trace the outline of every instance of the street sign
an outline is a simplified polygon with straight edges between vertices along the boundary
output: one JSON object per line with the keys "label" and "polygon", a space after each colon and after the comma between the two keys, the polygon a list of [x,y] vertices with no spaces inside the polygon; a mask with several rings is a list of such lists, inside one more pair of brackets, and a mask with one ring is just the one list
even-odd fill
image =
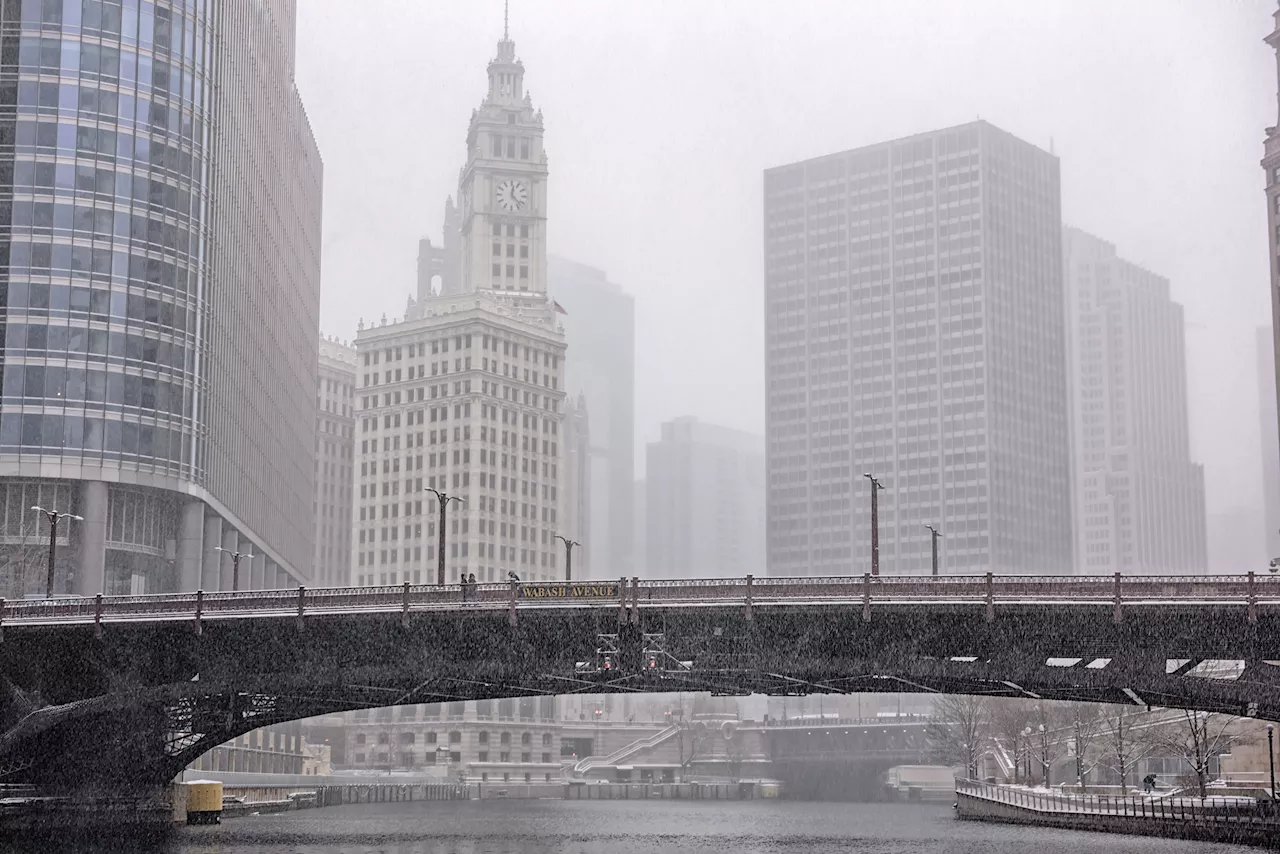
{"label": "street sign", "polygon": [[524,599],[597,599],[618,597],[618,582],[550,582],[546,583],[524,583],[520,585],[520,597]]}

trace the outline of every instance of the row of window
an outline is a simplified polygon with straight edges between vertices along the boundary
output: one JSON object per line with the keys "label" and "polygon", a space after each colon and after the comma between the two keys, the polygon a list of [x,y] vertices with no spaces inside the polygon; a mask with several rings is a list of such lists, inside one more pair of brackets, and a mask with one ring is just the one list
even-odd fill
{"label": "row of window", "polygon": [[18,450],[62,449],[132,456],[161,463],[182,461],[188,438],[183,431],[129,421],[121,421],[75,416],[5,413],[0,419],[0,449],[10,452]]}
{"label": "row of window", "polygon": [[51,400],[59,404],[88,403],[103,403],[129,407],[139,407],[151,414],[181,416],[191,402],[189,392],[180,380],[173,382],[160,378],[108,371],[35,365],[5,364],[2,393],[5,402]]}

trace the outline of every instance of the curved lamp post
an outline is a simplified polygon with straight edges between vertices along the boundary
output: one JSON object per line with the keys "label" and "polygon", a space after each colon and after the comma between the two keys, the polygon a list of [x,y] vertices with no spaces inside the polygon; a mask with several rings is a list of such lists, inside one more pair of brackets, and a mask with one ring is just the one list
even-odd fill
{"label": "curved lamp post", "polygon": [[57,529],[59,520],[66,519],[84,522],[83,517],[73,514],[60,512],[43,508],[39,506],[34,506],[30,509],[43,513],[47,517],[50,523],[50,534],[46,586],[46,598],[51,598],[53,593],[55,570],[56,544]]}

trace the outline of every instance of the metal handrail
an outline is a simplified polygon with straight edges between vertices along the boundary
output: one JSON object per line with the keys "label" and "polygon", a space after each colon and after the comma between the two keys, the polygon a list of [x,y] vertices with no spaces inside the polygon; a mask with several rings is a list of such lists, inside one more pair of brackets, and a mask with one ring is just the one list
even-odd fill
{"label": "metal handrail", "polygon": [[[187,619],[219,619],[231,617],[377,612],[446,610],[461,607],[484,609],[565,607],[642,608],[657,606],[693,606],[749,603],[754,607],[823,604],[861,604],[864,608],[939,605],[1007,606],[1012,605],[1114,606],[1118,615],[1124,607],[1185,603],[1248,606],[1252,620],[1257,606],[1280,606],[1280,577],[1250,574],[1242,576],[1032,576],[1028,575],[781,577],[606,582],[618,587],[617,597],[586,598],[555,594],[559,582],[483,583],[467,588],[459,584],[314,588],[86,597],[63,597],[41,600],[0,601],[0,626],[8,625]],[[552,587],[529,599],[519,594],[524,586]]]}
{"label": "metal handrail", "polygon": [[1187,796],[1172,796],[1168,793],[1147,796],[1069,795],[1059,792],[1024,789],[962,778],[955,778],[956,793],[1043,814],[1050,813],[1089,816],[1105,815],[1166,820],[1209,822],[1265,822],[1280,825],[1280,813],[1272,802],[1249,799],[1202,798]]}

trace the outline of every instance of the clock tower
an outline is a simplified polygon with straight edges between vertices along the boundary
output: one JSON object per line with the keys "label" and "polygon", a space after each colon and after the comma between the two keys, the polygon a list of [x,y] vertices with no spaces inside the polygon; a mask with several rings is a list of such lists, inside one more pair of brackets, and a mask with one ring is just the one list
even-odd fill
{"label": "clock tower", "polygon": [[479,108],[473,111],[467,135],[467,160],[458,181],[461,210],[461,279],[464,291],[491,291],[516,298],[531,297],[542,303],[546,298],[546,237],[547,161],[543,148],[543,120],[524,87],[522,62],[516,58],[514,41],[510,40],[504,13],[504,34],[497,46],[497,55],[488,65],[488,91]]}

